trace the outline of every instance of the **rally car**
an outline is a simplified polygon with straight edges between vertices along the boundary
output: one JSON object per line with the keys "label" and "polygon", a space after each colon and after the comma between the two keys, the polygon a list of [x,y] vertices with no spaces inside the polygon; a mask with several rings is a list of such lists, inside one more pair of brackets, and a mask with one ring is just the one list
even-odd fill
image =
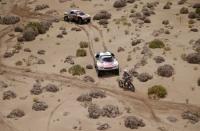
{"label": "rally car", "polygon": [[66,21],[75,22],[81,24],[86,23],[90,23],[91,19],[91,16],[88,14],[87,14],[80,10],[75,9],[71,9],[73,10],[67,11],[64,13],[64,20]]}
{"label": "rally car", "polygon": [[109,52],[99,52],[101,53],[96,53],[95,56],[95,66],[97,73],[99,77],[102,76],[103,73],[106,72],[113,72],[117,75],[119,75],[119,64],[115,57],[113,53]]}

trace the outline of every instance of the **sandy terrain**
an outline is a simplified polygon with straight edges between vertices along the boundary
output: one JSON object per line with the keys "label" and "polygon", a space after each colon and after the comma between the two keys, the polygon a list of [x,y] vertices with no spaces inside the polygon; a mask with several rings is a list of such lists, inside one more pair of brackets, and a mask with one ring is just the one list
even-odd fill
{"label": "sandy terrain", "polygon": [[[185,110],[200,112],[200,86],[196,83],[200,77],[200,68],[199,64],[191,64],[183,60],[181,56],[187,54],[194,52],[191,40],[195,41],[199,39],[199,32],[190,31],[188,23],[189,19],[187,14],[180,14],[179,12],[182,7],[187,7],[189,11],[193,11],[192,5],[200,0],[188,0],[182,5],[178,5],[176,0],[167,0],[172,3],[171,9],[165,10],[163,8],[167,1],[163,0],[138,0],[120,9],[113,8],[114,0],[67,0],[63,3],[51,0],[46,1],[42,0],[4,0],[0,0],[0,15],[16,15],[20,17],[20,22],[14,25],[6,25],[0,24],[0,131],[72,131],[76,130],[91,131],[97,130],[100,124],[108,123],[110,127],[107,131],[113,131],[132,130],[124,126],[124,121],[127,116],[135,116],[140,119],[145,123],[145,127],[139,127],[135,130],[146,131],[156,130],[165,131],[200,131],[200,122],[193,124],[187,120],[183,119],[181,115]],[[81,94],[87,93],[95,89],[105,90],[106,98],[93,99],[92,102],[102,107],[106,105],[113,105],[119,108],[120,114],[114,118],[110,118],[101,116],[97,119],[90,118],[88,112],[88,106],[91,102],[88,103],[76,101]],[[120,64],[120,76],[107,74],[103,77],[99,78],[95,69],[86,69],[86,65],[95,63],[93,62],[94,53],[107,50],[113,52]],[[80,25],[63,21],[63,11],[71,8],[78,8],[93,16],[101,10],[106,10],[112,15],[106,28],[93,20],[90,24]],[[13,30],[17,25],[25,25],[31,21],[41,21],[58,18],[60,22],[54,22],[48,31],[44,34],[37,36],[35,40],[27,42],[20,42],[16,39],[22,34]],[[136,92],[125,91],[118,87],[117,79],[120,78],[124,69],[134,69],[140,74],[146,72],[154,77],[150,80],[143,82],[139,81],[136,77],[133,77],[133,83],[136,89]],[[150,16],[151,23],[134,23],[134,18],[129,17],[133,8],[136,12],[140,12],[143,6],[148,2],[155,2],[160,1],[154,10],[155,14]],[[148,88],[155,85],[163,85],[167,91],[167,95],[164,99],[153,100],[148,97]],[[71,56],[75,64],[78,64],[85,68],[86,74],[79,76],[73,76],[67,71],[72,65],[68,63],[64,62],[67,56]],[[40,95],[35,95],[30,92],[37,80],[44,87],[49,84],[53,84],[59,89],[58,92],[53,92],[43,91]],[[161,39],[167,48],[161,49],[150,49],[151,55],[140,54],[147,43],[155,39]],[[162,77],[158,75],[157,68],[165,63],[173,66],[174,70],[174,74],[170,77]],[[85,41],[89,43],[89,48],[86,48],[87,56],[83,57],[76,57],[76,51],[79,47],[80,41]],[[36,111],[31,108],[37,100],[45,102],[49,107],[43,111]],[[20,109],[24,111],[25,115],[19,118],[8,118],[7,115],[14,109]],[[6,52],[13,48],[16,44],[20,44],[21,48],[19,52],[8,58],[3,57]],[[15,98],[8,100],[3,100],[4,92],[11,90],[16,94]],[[35,5],[47,4],[50,7],[39,11],[34,11]],[[166,60],[158,65],[153,58],[157,56],[162,56]],[[86,76],[91,76],[96,82],[86,82],[82,79]],[[200,30],[200,23],[197,19],[191,27]],[[57,35],[62,33],[62,28],[65,28],[67,33],[63,38],[58,38]],[[142,42],[133,47],[131,42],[140,38]],[[155,35],[153,35],[162,28],[171,32],[168,34],[162,31]],[[45,60],[45,64],[36,64],[39,59]],[[163,20],[169,20],[169,25],[162,25]],[[176,118],[176,122],[169,121],[168,117]],[[38,50],[44,50],[45,54],[38,54]],[[140,65],[141,61],[145,58],[146,64]],[[74,27],[81,29],[80,31],[72,31]],[[46,12],[55,10],[53,14],[46,14]],[[118,51],[118,47],[122,47],[124,51]],[[21,61],[21,65],[16,65],[17,61]],[[30,48],[31,52],[23,51]],[[66,72],[61,72],[61,69],[66,69]],[[6,87],[1,83],[6,83]],[[139,63],[140,67],[136,68]],[[134,8],[136,4],[138,7]],[[127,60],[129,56],[131,59]]]}

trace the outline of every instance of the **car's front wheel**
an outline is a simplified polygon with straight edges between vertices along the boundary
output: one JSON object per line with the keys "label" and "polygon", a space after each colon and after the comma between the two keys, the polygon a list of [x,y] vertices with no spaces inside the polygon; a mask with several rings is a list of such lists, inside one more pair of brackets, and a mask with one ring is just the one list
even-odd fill
{"label": "car's front wheel", "polygon": [[102,71],[98,70],[97,71],[98,77],[102,77]]}
{"label": "car's front wheel", "polygon": [[119,69],[116,69],[115,72],[116,75],[119,75]]}
{"label": "car's front wheel", "polygon": [[90,23],[91,21],[91,19],[89,19],[88,18],[87,23]]}
{"label": "car's front wheel", "polygon": [[69,21],[69,20],[68,16],[65,16],[64,19],[64,21]]}
{"label": "car's front wheel", "polygon": [[83,22],[84,21],[80,18],[78,18],[78,24],[82,24]]}

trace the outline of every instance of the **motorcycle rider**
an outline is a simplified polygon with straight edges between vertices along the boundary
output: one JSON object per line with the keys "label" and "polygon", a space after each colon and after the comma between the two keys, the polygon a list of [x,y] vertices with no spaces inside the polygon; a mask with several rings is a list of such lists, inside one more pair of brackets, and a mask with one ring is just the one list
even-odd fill
{"label": "motorcycle rider", "polygon": [[123,77],[122,78],[125,82],[130,81],[132,81],[132,77],[129,73],[127,69],[125,69],[123,73]]}
{"label": "motorcycle rider", "polygon": [[133,84],[132,83],[132,77],[128,71],[128,70],[125,69],[123,72],[122,80],[119,80],[119,87],[126,89],[131,90],[134,92],[135,92],[135,88]]}

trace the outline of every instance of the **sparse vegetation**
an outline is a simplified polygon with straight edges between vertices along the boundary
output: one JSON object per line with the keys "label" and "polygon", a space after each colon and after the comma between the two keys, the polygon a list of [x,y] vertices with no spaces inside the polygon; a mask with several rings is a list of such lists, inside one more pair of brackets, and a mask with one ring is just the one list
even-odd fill
{"label": "sparse vegetation", "polygon": [[44,111],[48,108],[48,104],[47,106],[46,102],[41,101],[37,100],[35,100],[32,106],[32,109],[35,111]]}
{"label": "sparse vegetation", "polygon": [[124,121],[125,128],[126,127],[132,129],[138,129],[138,127],[144,127],[145,125],[145,124],[142,119],[140,119],[134,116],[128,116]]}
{"label": "sparse vegetation", "polygon": [[147,81],[152,79],[154,77],[148,73],[144,72],[146,73],[142,73],[137,76],[137,79],[141,82],[147,82]]}
{"label": "sparse vegetation", "polygon": [[87,93],[88,94],[81,94],[77,99],[77,101],[82,102],[91,102],[92,101],[92,97]]}
{"label": "sparse vegetation", "polygon": [[160,76],[165,77],[171,77],[174,73],[174,69],[171,65],[167,64],[164,65],[160,66],[159,66],[157,70],[157,74]]}
{"label": "sparse vegetation", "polygon": [[149,48],[155,49],[156,48],[164,48],[165,46],[165,44],[163,43],[164,42],[158,39],[156,39],[152,41],[149,43]]}
{"label": "sparse vegetation", "polygon": [[187,119],[190,123],[194,124],[198,122],[199,122],[200,118],[200,112],[190,111],[184,111],[181,115],[183,119]]}
{"label": "sparse vegetation", "polygon": [[25,116],[25,114],[23,110],[19,109],[15,109],[11,111],[7,116],[7,118],[20,118],[24,116]]}
{"label": "sparse vegetation", "polygon": [[183,6],[180,10],[180,13],[183,14],[188,14],[189,10],[188,12],[188,8],[184,7]]}
{"label": "sparse vegetation", "polygon": [[43,34],[44,33],[43,28],[41,24],[42,23],[36,22],[30,22],[25,26],[25,30],[27,28],[32,28],[36,33],[37,31],[37,35],[38,33]]}
{"label": "sparse vegetation", "polygon": [[81,41],[79,44],[81,49],[82,48],[88,48],[88,44],[89,46],[88,42],[84,41]]}
{"label": "sparse vegetation", "polygon": [[38,34],[42,34],[46,33],[47,30],[49,30],[51,23],[49,22],[29,22],[25,27],[23,34],[23,37],[18,40],[23,41],[31,41],[35,39],[35,38]]}
{"label": "sparse vegetation", "polygon": [[148,95],[151,96],[153,95],[159,98],[163,98],[167,95],[167,91],[164,86],[160,85],[154,85],[156,86],[152,86],[152,87],[148,89]]}
{"label": "sparse vegetation", "polygon": [[96,14],[93,18],[93,20],[98,20],[105,19],[103,20],[107,19],[110,19],[111,18],[111,14],[105,10],[101,10],[100,12]]}
{"label": "sparse vegetation", "polygon": [[195,13],[196,11],[196,14],[200,15],[200,8],[196,8]]}
{"label": "sparse vegetation", "polygon": [[0,24],[9,25],[18,23],[20,21],[20,17],[18,16],[11,16],[7,15],[5,16],[0,16]]}
{"label": "sparse vegetation", "polygon": [[185,58],[185,59],[188,63],[195,64],[199,64],[200,62],[200,53],[192,53],[188,54]]}
{"label": "sparse vegetation", "polygon": [[165,59],[161,56],[157,56],[152,59],[154,59],[156,63],[161,63],[165,61]]}
{"label": "sparse vegetation", "polygon": [[87,55],[87,51],[84,49],[77,49],[76,54],[77,57],[83,57]]}
{"label": "sparse vegetation", "polygon": [[[200,30],[199,24],[200,20],[200,0],[167,0],[81,0],[77,1],[69,0],[58,0],[58,4],[53,4],[49,1],[38,1],[32,0],[24,5],[23,2],[18,2],[16,7],[8,0],[0,0],[4,11],[0,16],[1,58],[0,77],[0,106],[0,112],[2,112],[2,120],[13,123],[15,129],[27,129],[26,124],[41,127],[43,123],[39,121],[36,123],[30,121],[24,122],[31,116],[33,121],[40,120],[47,120],[45,127],[53,130],[54,126],[58,130],[62,130],[59,125],[64,122],[69,125],[63,125],[63,128],[76,131],[81,130],[132,130],[136,129],[141,130],[155,130],[166,131],[171,129],[170,124],[174,129],[193,130],[198,130],[200,122],[200,114],[198,105],[200,85],[200,38],[199,34]],[[134,80],[130,81],[137,88],[135,93],[125,88],[132,85],[126,77],[126,71]],[[81,7],[80,17],[72,18],[67,13],[73,14],[73,9],[76,13],[77,7]],[[19,23],[13,24],[18,19],[4,16],[12,14],[21,19]],[[157,115],[164,123],[156,123]],[[150,109],[155,110],[156,116],[151,112],[146,114]],[[129,101],[132,96],[139,101]],[[64,5],[74,8],[65,10]],[[119,70],[108,71],[116,68],[119,63]],[[1,114],[0,115],[0,125],[4,125],[4,121],[1,122]],[[112,52],[111,54],[118,62],[113,59],[108,52]],[[42,3],[50,5],[48,10],[46,5],[42,5]],[[150,107],[146,107],[144,103],[149,104]],[[14,25],[5,25],[1,22]],[[170,111],[164,110],[171,107]],[[117,4],[115,9],[113,3]],[[73,23],[75,19],[78,23]],[[128,100],[123,102],[119,100]],[[6,3],[5,7],[2,3]],[[144,97],[142,93],[146,93]]]}
{"label": "sparse vegetation", "polygon": [[126,2],[126,0],[116,0],[113,5],[113,7],[117,8],[121,8],[127,5]]}
{"label": "sparse vegetation", "polygon": [[100,19],[98,23],[101,25],[105,25],[104,26],[110,23],[108,21],[107,19],[101,19],[101,21]]}
{"label": "sparse vegetation", "polygon": [[85,69],[79,65],[75,65],[71,67],[70,67],[68,71],[68,72],[74,76],[75,75],[80,75],[78,76],[85,74]]}
{"label": "sparse vegetation", "polygon": [[3,100],[7,100],[14,99],[17,97],[16,93],[10,90],[3,92]]}

